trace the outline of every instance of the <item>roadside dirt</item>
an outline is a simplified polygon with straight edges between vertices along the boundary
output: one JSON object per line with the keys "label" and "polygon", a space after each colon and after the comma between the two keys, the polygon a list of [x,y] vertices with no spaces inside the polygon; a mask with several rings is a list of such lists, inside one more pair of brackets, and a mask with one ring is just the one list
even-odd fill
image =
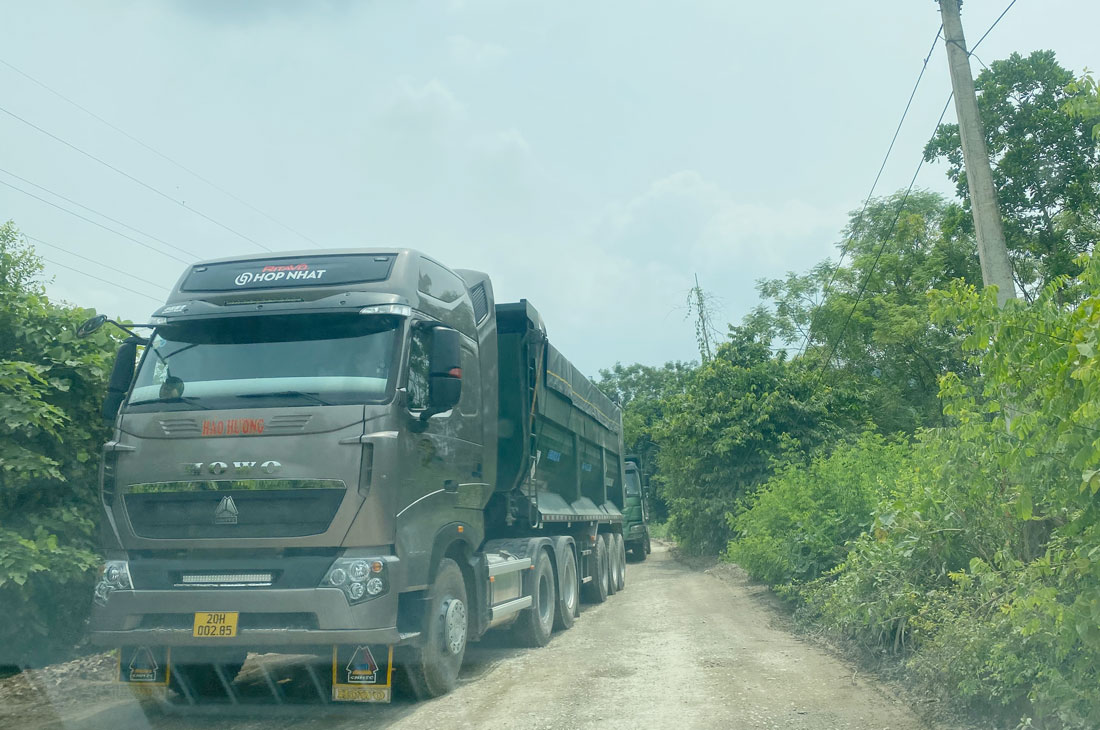
{"label": "roadside dirt", "polygon": [[146,715],[134,698],[107,683],[108,661],[90,662],[87,671],[45,670],[0,681],[0,728],[84,730],[88,729],[243,730],[393,728],[404,730],[456,730],[460,728],[637,728],[642,727],[822,730],[935,730],[902,701],[840,659],[792,634],[765,589],[751,585],[737,569],[726,565],[703,571],[673,560],[666,547],[656,545],[648,562],[629,566],[626,590],[598,606],[587,606],[571,631],[556,634],[548,646],[537,650],[513,649],[506,633],[470,647],[461,685],[449,696],[421,704],[398,698],[393,704],[311,709],[304,713],[273,707],[239,717],[225,714],[191,717]]}

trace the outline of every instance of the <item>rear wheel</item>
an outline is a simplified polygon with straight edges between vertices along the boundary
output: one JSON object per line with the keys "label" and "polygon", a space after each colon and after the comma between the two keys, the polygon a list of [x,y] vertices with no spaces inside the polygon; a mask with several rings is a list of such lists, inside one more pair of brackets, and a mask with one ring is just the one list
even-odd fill
{"label": "rear wheel", "polygon": [[591,567],[591,579],[583,588],[584,598],[591,603],[603,603],[608,597],[608,578],[609,566],[608,555],[604,539],[597,539],[594,544],[592,553],[588,557],[588,562]]}
{"label": "rear wheel", "polygon": [[531,607],[523,611],[517,619],[514,628],[515,634],[522,644],[531,647],[541,647],[547,644],[552,633],[557,604],[553,566],[546,550],[540,549],[533,567],[531,593],[533,601]]}
{"label": "rear wheel", "polygon": [[572,627],[575,621],[579,590],[578,589],[578,575],[576,557],[572,549],[567,548],[559,559],[559,574],[557,610],[555,614],[554,628],[563,630]]}
{"label": "rear wheel", "polygon": [[613,534],[607,533],[600,536],[601,541],[605,543],[605,548],[608,558],[608,595],[612,595],[617,592],[617,577],[619,570],[619,559],[618,552],[616,548]]}
{"label": "rear wheel", "polygon": [[465,652],[468,629],[467,598],[465,583],[457,563],[445,557],[440,563],[435,580],[429,590],[427,610],[422,645],[412,651],[406,666],[407,679],[418,699],[427,699],[446,694],[454,688]]}
{"label": "rear wheel", "polygon": [[621,591],[625,588],[626,572],[626,559],[625,542],[621,534],[615,533],[612,538],[615,553],[617,557],[617,570],[615,574],[616,584],[616,592]]}

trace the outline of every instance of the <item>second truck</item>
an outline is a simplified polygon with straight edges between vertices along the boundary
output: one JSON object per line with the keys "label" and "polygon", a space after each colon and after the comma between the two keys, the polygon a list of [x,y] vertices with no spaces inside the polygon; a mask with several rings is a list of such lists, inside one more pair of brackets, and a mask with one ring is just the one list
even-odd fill
{"label": "second truck", "polygon": [[[249,651],[314,655],[325,670],[309,674],[318,691],[335,701],[389,701],[398,669],[419,697],[436,697],[454,688],[467,646],[491,628],[509,626],[525,645],[543,646],[554,629],[573,625],[581,595],[598,603],[625,585],[624,470],[620,410],[549,343],[542,318],[529,302],[496,303],[490,277],[477,271],[452,270],[416,250],[360,249],[285,253],[207,261],[188,267],[149,324],[149,335],[132,334],[120,347],[103,411],[116,427],[104,450],[101,477],[106,561],[95,590],[90,638],[99,645],[120,648],[119,679],[138,686],[170,687],[173,702],[240,701],[234,680]],[[273,694],[282,702],[286,691],[263,672]],[[103,325],[105,317],[86,322],[85,331]]]}

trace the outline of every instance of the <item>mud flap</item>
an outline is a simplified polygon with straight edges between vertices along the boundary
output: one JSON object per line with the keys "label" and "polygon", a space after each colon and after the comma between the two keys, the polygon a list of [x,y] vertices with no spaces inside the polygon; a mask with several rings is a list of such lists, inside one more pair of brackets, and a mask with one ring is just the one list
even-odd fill
{"label": "mud flap", "polygon": [[333,650],[332,679],[332,701],[337,702],[390,702],[392,694],[393,646],[363,645],[334,645]]}
{"label": "mud flap", "polygon": [[119,648],[119,660],[116,678],[118,682],[129,686],[131,690],[143,695],[155,696],[165,696],[170,677],[170,647],[127,646]]}

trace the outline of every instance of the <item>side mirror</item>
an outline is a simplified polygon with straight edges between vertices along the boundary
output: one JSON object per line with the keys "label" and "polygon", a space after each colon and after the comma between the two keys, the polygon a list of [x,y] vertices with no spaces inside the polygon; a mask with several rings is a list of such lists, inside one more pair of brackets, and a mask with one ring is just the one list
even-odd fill
{"label": "side mirror", "polygon": [[133,378],[136,364],[137,347],[141,340],[134,338],[129,338],[122,343],[118,350],[108,384],[108,391],[103,403],[102,416],[107,422],[113,422],[125,397]]}
{"label": "side mirror", "polygon": [[421,420],[426,420],[433,415],[446,411],[457,405],[460,399],[462,382],[460,335],[456,330],[445,327],[437,327],[433,329],[429,359],[429,388],[428,407],[421,415]]}
{"label": "side mirror", "polygon": [[86,337],[98,330],[108,321],[108,316],[101,314],[90,318],[83,322],[76,330],[76,335],[81,338]]}

